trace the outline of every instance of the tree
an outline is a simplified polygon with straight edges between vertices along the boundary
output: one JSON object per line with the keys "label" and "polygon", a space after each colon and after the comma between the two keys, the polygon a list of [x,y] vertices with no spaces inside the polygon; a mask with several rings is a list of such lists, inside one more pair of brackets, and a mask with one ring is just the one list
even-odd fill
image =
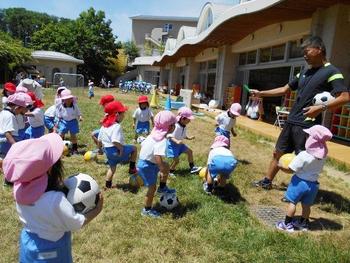
{"label": "tree", "polygon": [[135,58],[139,56],[139,49],[135,43],[136,42],[130,41],[126,41],[128,42],[124,42],[122,45],[124,52],[128,57],[129,62],[135,61],[134,60]]}

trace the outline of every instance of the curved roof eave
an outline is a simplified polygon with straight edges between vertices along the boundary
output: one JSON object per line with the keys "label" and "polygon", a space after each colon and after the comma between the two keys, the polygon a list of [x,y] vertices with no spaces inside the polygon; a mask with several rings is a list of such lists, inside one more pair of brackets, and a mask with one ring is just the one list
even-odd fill
{"label": "curved roof eave", "polygon": [[190,39],[184,39],[175,49],[170,52],[164,52],[160,59],[156,61],[153,65],[162,66],[168,63],[174,63],[181,57],[187,57],[194,56],[206,48],[217,47],[224,45],[233,44],[242,39],[256,30],[270,24],[281,22],[288,20],[296,20],[311,17],[313,13],[319,8],[325,8],[338,3],[350,3],[350,0],[337,0],[333,1],[325,0],[316,0],[312,1],[306,0],[261,0],[247,2],[234,6],[220,15],[209,28],[198,35],[194,38]]}
{"label": "curved roof eave", "polygon": [[64,53],[52,51],[36,50],[38,51],[33,51],[31,56],[35,59],[38,59],[56,61],[70,62],[76,64],[84,64],[84,61],[82,60],[77,59],[72,56],[68,55]]}

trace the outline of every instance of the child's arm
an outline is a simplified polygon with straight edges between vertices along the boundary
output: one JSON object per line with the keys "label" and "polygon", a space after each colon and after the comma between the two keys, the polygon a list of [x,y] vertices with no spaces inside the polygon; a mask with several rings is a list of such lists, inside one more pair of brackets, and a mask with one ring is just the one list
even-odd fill
{"label": "child's arm", "polygon": [[287,169],[281,166],[279,165],[281,164],[278,164],[278,168],[282,171],[286,173],[290,173],[289,174],[295,173],[295,171],[294,171],[288,167]]}
{"label": "child's arm", "polygon": [[5,136],[9,143],[12,144],[16,143],[15,139],[13,137],[11,132],[5,132]]}
{"label": "child's arm", "polygon": [[191,140],[195,139],[195,136],[186,136],[186,139]]}
{"label": "child's arm", "polygon": [[154,118],[152,114],[151,119],[152,127],[154,127]]}
{"label": "child's arm", "polygon": [[175,137],[170,137],[169,135],[168,139],[177,144],[183,144],[183,141],[181,140],[176,139]]}
{"label": "child's arm", "polygon": [[136,117],[133,117],[133,124],[132,128],[135,129],[136,123]]}
{"label": "child's arm", "polygon": [[28,117],[33,117],[36,115],[31,112],[26,112],[24,115]]}
{"label": "child's arm", "polygon": [[99,200],[95,208],[94,209],[90,211],[85,214],[85,220],[83,226],[87,225],[90,222],[102,211],[103,205],[103,197],[102,193],[99,193]]}
{"label": "child's arm", "polygon": [[122,156],[123,152],[123,145],[117,142],[113,142],[113,145],[117,148],[119,152],[119,156]]}
{"label": "child's arm", "polygon": [[237,135],[234,129],[235,128],[231,128],[231,132],[234,137],[238,136]]}

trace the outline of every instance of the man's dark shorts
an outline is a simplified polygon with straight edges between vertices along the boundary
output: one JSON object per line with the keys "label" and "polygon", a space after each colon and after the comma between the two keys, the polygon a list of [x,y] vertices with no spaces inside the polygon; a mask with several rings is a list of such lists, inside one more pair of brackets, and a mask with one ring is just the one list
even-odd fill
{"label": "man's dark shorts", "polygon": [[305,144],[307,136],[307,134],[302,130],[306,128],[294,124],[286,123],[285,124],[280,134],[275,147],[278,152],[285,153],[290,153],[294,151],[296,155],[297,154],[302,151],[305,150]]}

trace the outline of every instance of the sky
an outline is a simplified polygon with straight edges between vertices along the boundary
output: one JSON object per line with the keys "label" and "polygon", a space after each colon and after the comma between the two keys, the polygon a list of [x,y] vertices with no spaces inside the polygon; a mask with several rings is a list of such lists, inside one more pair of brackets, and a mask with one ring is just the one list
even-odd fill
{"label": "sky", "polygon": [[[0,0],[0,8],[21,7],[34,11],[45,13],[59,17],[63,17],[72,19],[76,19],[82,11],[84,11],[91,7],[92,7],[96,10],[101,10],[105,12],[106,18],[112,21],[111,26],[114,34],[118,36],[118,40],[126,41],[131,39],[131,23],[130,16],[139,15],[151,15],[174,16],[185,16],[198,17],[203,6],[209,0],[48,0]],[[238,0],[212,0],[213,3],[233,4],[238,2]]]}

